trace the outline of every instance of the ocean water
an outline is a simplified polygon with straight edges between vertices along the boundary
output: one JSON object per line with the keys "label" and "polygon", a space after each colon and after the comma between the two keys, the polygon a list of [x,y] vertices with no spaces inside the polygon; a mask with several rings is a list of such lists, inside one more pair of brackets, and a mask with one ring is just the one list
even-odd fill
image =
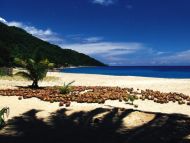
{"label": "ocean water", "polygon": [[77,73],[94,74],[108,75],[121,76],[139,76],[148,77],[167,78],[190,78],[190,66],[119,66],[109,66],[107,67],[88,67],[70,68],[66,68],[61,70],[61,72],[70,73]]}

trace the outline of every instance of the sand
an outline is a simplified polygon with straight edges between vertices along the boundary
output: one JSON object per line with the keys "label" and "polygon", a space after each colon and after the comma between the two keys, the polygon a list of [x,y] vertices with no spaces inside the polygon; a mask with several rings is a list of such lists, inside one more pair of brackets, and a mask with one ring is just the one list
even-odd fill
{"label": "sand", "polygon": [[[40,86],[48,86],[63,85],[64,82],[68,83],[74,80],[76,82],[72,85],[93,86],[107,86],[132,87],[135,89],[150,89],[157,90],[165,92],[178,92],[190,95],[190,79],[173,79],[151,78],[141,77],[121,76],[123,77],[117,76],[93,75],[87,74],[71,74],[67,73],[49,72],[48,76],[58,77],[51,81],[44,81],[39,83]],[[101,104],[96,104],[78,103],[72,102],[70,107],[67,107],[68,111],[67,112],[68,115],[75,112],[80,111],[89,111],[98,108],[105,108],[112,109],[116,107],[119,108],[132,109],[149,112],[151,113],[133,112],[134,115],[127,116],[124,120],[124,124],[129,127],[134,126],[139,126],[144,123],[148,122],[154,118],[154,113],[166,113],[168,114],[177,113],[185,115],[190,116],[190,106],[186,105],[179,105],[176,103],[161,104],[146,100],[144,101],[138,100],[134,103],[138,105],[138,108],[133,108],[135,107],[124,102],[114,101],[106,101],[105,104],[99,105]],[[43,118],[44,120],[53,112],[66,107],[59,107],[59,103],[51,103],[42,101],[36,98],[18,100],[18,97],[11,96],[13,97],[0,96],[0,109],[5,106],[10,108],[10,114],[8,119],[11,119],[24,113],[32,109],[41,110],[37,114],[37,118]],[[17,88],[17,86],[26,86],[31,84],[31,81],[19,80],[12,80],[0,79],[0,89],[11,88]],[[101,118],[102,114],[101,116],[96,118]],[[137,124],[132,124],[135,122]]]}
{"label": "sand", "polygon": [[[174,79],[154,78],[145,77],[125,76],[114,76],[86,74],[75,74],[65,73],[53,72],[49,72],[47,77],[57,77],[57,80],[48,81],[44,81],[39,83],[40,86],[53,86],[58,85],[60,86],[64,84],[64,82],[69,83],[67,82],[75,81],[76,82],[72,85],[92,86],[113,86],[126,87],[130,88],[132,87],[136,89],[138,88],[141,89],[149,89],[158,90],[164,92],[176,92],[183,93],[189,95],[190,95],[190,79]],[[16,80],[1,80],[1,77],[0,79],[0,88],[16,88],[16,86],[22,86],[31,85],[31,81]]]}
{"label": "sand", "polygon": [[143,89],[150,89],[157,90],[165,92],[178,92],[190,95],[190,79],[174,79],[154,78],[145,77],[125,76],[113,76],[101,75],[83,74],[79,74],[59,73],[50,73],[47,75],[52,76],[60,77],[61,81],[58,81],[60,82],[56,84],[61,84],[64,82],[69,82],[74,80],[77,81],[73,84],[75,85],[92,86],[112,86],[127,87],[131,88],[132,87],[138,89],[136,88]]}

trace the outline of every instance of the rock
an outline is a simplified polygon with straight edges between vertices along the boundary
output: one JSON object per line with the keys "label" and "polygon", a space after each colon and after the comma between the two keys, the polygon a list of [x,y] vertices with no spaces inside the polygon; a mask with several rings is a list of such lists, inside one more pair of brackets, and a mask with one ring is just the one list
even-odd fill
{"label": "rock", "polygon": [[61,102],[59,104],[60,108],[62,106],[64,106],[64,104],[65,103]]}
{"label": "rock", "polygon": [[54,100],[50,100],[50,103],[54,103]]}
{"label": "rock", "polygon": [[142,100],[145,100],[145,96],[142,96]]}
{"label": "rock", "polygon": [[179,103],[177,104],[183,105],[181,104],[185,104],[185,102],[181,100],[177,102]]}
{"label": "rock", "polygon": [[69,107],[71,103],[70,101],[69,101],[65,103],[66,107]]}
{"label": "rock", "polygon": [[159,101],[155,98],[154,97],[154,102],[158,103],[157,102]]}
{"label": "rock", "polygon": [[27,96],[23,96],[23,99],[27,99]]}
{"label": "rock", "polygon": [[22,100],[22,99],[21,95],[19,98],[18,96],[18,100]]}
{"label": "rock", "polygon": [[128,97],[124,97],[124,101],[127,102],[128,102],[129,98],[128,100]]}
{"label": "rock", "polygon": [[134,105],[135,108],[138,108],[138,105]]}
{"label": "rock", "polygon": [[187,105],[190,105],[190,102],[187,102]]}

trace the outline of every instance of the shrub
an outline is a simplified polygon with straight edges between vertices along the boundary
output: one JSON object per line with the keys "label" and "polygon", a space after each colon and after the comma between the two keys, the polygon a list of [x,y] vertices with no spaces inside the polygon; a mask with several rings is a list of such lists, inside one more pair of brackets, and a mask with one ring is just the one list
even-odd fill
{"label": "shrub", "polygon": [[59,89],[61,94],[66,94],[70,93],[72,89],[71,89],[70,85],[74,83],[76,81],[73,81],[67,84],[63,83],[65,84]]}
{"label": "shrub", "polygon": [[4,126],[5,124],[4,116],[6,115],[8,118],[9,112],[9,108],[7,107],[3,107],[5,108],[1,109],[0,114],[0,128]]}

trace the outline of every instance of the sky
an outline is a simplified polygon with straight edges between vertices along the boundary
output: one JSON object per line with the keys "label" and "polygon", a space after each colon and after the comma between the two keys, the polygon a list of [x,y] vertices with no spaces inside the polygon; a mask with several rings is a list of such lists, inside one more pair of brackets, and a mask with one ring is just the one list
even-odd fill
{"label": "sky", "polygon": [[107,64],[115,66],[141,66],[176,65],[190,65],[190,0],[0,0],[0,21],[10,26],[16,26],[24,29],[31,34],[41,39],[60,46],[62,48],[72,49],[91,56]]}

